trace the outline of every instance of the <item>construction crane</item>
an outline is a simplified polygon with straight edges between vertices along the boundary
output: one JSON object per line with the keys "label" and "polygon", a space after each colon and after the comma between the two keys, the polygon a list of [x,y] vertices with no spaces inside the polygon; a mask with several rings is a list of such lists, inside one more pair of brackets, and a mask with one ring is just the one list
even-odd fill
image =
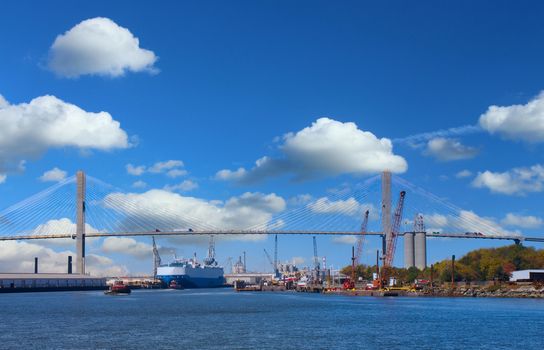
{"label": "construction crane", "polygon": [[153,278],[156,279],[157,275],[157,270],[158,268],[161,264],[161,260],[157,246],[155,240],[154,236],[152,236],[153,257],[154,259]]}
{"label": "construction crane", "polygon": [[363,221],[361,225],[361,234],[358,238],[357,243],[357,248],[355,256],[355,266],[358,266],[360,263],[360,259],[362,255],[362,251],[365,235],[367,231],[368,222],[369,214],[369,210],[366,210]]}
{"label": "construction crane", "polygon": [[316,236],[313,236],[313,246],[314,254],[313,258],[315,275],[315,279],[318,280],[320,279],[320,267],[318,255],[317,250]]}
{"label": "construction crane", "polygon": [[266,249],[263,249],[266,256],[269,262],[273,268],[274,273],[275,277],[279,277],[279,271],[277,263],[274,263],[274,262],[269,254]]}
{"label": "construction crane", "polygon": [[275,238],[274,257],[274,269],[275,277],[279,277],[278,264],[278,237],[276,233]]}
{"label": "construction crane", "polygon": [[404,205],[404,201],[406,193],[405,191],[401,191],[393,219],[393,223],[391,229],[391,233],[387,241],[387,248],[386,255],[384,261],[384,267],[387,268],[391,267],[393,263],[395,252],[396,247],[397,239],[399,235],[400,227],[402,220],[403,209]]}

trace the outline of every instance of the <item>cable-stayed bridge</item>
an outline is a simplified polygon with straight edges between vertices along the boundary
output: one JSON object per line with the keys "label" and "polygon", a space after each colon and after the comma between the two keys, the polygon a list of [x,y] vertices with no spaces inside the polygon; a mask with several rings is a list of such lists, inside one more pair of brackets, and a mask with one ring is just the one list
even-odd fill
{"label": "cable-stayed bridge", "polygon": [[[525,237],[520,232],[506,230],[489,218],[481,217],[471,211],[460,208],[388,172],[375,176],[355,185],[344,185],[328,191],[326,195],[320,198],[305,196],[287,202],[275,194],[249,193],[223,201],[208,201],[192,197],[181,196],[165,190],[152,190],[141,193],[127,192],[79,172],[73,176],[0,212],[0,241],[46,239],[76,239],[76,270],[83,274],[85,270],[85,239],[95,237],[221,235],[329,235],[354,236],[360,239],[365,236],[378,236],[382,238],[382,251],[384,256],[394,255],[397,236],[404,236],[405,267],[416,266],[423,269],[426,265],[426,238],[486,239],[537,242],[544,242],[544,237]],[[363,215],[367,210],[369,217],[368,226],[361,230]],[[397,208],[392,211],[396,200]]]}

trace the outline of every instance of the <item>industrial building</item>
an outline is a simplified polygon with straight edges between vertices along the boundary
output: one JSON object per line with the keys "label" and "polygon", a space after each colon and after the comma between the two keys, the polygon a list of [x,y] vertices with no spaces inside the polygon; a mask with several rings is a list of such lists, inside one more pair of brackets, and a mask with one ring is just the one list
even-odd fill
{"label": "industrial building", "polygon": [[242,281],[248,284],[259,284],[266,280],[271,281],[274,277],[274,273],[238,273],[234,274],[224,274],[225,280],[226,285],[234,285],[234,281]]}
{"label": "industrial building", "polygon": [[531,282],[540,281],[544,282],[544,269],[531,269],[529,270],[521,270],[512,272],[510,279],[511,282]]}

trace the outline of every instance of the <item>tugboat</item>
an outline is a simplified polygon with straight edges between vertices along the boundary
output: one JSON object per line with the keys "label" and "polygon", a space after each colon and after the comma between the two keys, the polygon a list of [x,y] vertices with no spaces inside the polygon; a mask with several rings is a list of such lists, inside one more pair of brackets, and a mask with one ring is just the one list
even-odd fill
{"label": "tugboat", "polygon": [[178,290],[184,289],[182,285],[177,283],[177,281],[176,280],[172,280],[169,285],[168,288],[171,289],[180,289]]}
{"label": "tugboat", "polygon": [[109,295],[127,295],[131,293],[131,292],[130,288],[126,285],[124,285],[123,281],[119,280],[116,280],[113,285],[110,286],[109,290],[104,291],[104,294]]}

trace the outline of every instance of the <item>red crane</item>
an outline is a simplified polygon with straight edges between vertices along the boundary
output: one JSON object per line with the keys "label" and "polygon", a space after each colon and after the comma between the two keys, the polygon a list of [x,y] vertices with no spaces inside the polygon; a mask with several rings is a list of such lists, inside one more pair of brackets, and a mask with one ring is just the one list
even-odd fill
{"label": "red crane", "polygon": [[391,229],[391,233],[389,236],[386,244],[387,248],[386,255],[384,261],[384,267],[388,268],[392,266],[394,258],[397,240],[399,233],[402,220],[403,208],[406,191],[401,191],[393,219],[393,223]]}
{"label": "red crane", "polygon": [[357,248],[355,256],[355,266],[358,266],[360,263],[360,259],[362,255],[362,251],[365,235],[367,231],[368,220],[369,214],[369,210],[366,210],[364,217],[364,219],[361,225],[361,234],[358,238],[357,243]]}

